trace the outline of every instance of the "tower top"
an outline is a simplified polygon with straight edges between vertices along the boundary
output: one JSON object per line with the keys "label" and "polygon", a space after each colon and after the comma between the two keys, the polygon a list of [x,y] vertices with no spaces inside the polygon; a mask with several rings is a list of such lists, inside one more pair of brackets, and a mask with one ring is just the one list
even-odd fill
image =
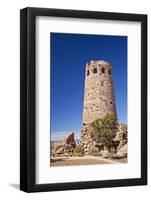
{"label": "tower top", "polygon": [[111,63],[105,60],[89,60],[91,61],[87,64],[96,64],[94,63],[98,64],[107,65],[111,65]]}
{"label": "tower top", "polygon": [[111,63],[105,60],[89,60],[91,61],[87,62],[86,67],[87,69],[91,68],[92,69],[95,67],[102,68],[102,67],[106,68],[111,69],[112,67]]}

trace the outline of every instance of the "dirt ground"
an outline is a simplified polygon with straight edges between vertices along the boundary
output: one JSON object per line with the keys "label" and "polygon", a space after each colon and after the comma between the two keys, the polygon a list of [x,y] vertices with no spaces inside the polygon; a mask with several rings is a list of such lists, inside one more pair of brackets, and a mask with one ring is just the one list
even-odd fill
{"label": "dirt ground", "polygon": [[106,159],[99,157],[89,156],[85,156],[83,157],[59,157],[51,158],[50,166],[52,167],[53,166],[66,166],[81,165],[85,165],[102,164],[112,164],[123,163],[127,163],[127,159],[125,158],[113,160],[112,158],[112,160]]}

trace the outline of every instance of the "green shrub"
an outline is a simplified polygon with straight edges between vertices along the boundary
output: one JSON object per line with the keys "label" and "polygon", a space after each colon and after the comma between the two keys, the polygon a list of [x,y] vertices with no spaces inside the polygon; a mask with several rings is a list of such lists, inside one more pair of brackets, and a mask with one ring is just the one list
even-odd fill
{"label": "green shrub", "polygon": [[77,156],[81,156],[79,157],[84,156],[84,149],[81,147],[76,147],[74,150],[74,155]]}
{"label": "green shrub", "polygon": [[89,155],[94,156],[100,156],[100,153],[98,148],[96,147],[95,147],[89,151]]}

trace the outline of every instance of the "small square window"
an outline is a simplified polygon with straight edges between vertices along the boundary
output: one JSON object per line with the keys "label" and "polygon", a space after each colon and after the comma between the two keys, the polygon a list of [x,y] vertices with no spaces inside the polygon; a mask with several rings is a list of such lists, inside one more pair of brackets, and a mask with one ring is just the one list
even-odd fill
{"label": "small square window", "polygon": [[110,76],[111,74],[111,70],[109,68],[108,73]]}
{"label": "small square window", "polygon": [[101,72],[102,70],[102,73],[105,73],[105,68],[102,68]]}
{"label": "small square window", "polygon": [[93,73],[97,73],[97,68],[94,68],[93,71]]}

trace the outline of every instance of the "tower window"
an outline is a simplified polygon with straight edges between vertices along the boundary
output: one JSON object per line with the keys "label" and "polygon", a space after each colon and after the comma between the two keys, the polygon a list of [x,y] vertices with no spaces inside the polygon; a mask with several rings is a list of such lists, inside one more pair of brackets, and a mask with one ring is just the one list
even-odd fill
{"label": "tower window", "polygon": [[111,70],[109,68],[108,73],[110,76],[111,74]]}
{"label": "tower window", "polygon": [[109,103],[112,104],[112,102]]}
{"label": "tower window", "polygon": [[89,74],[89,69],[87,72],[87,77]]}
{"label": "tower window", "polygon": [[101,72],[102,70],[102,73],[105,73],[105,68],[102,68]]}
{"label": "tower window", "polygon": [[102,80],[101,82],[101,86],[104,86],[104,82]]}
{"label": "tower window", "polygon": [[94,68],[93,71],[93,73],[97,73],[97,68]]}

